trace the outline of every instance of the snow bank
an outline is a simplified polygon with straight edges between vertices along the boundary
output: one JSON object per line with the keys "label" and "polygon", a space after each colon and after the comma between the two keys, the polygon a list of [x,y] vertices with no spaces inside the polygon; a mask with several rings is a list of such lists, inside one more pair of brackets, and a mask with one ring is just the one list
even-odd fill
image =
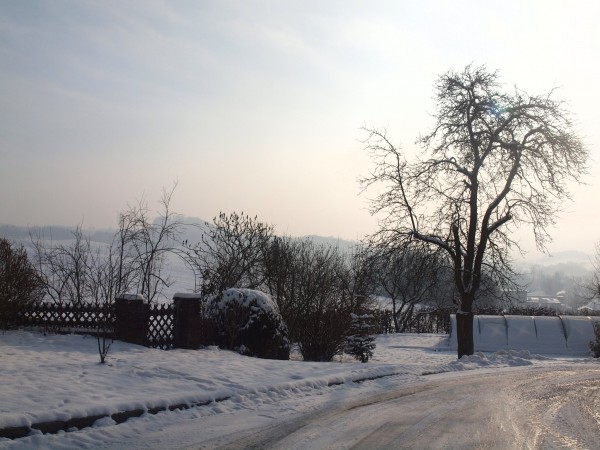
{"label": "snow bank", "polygon": [[[24,426],[42,422],[62,421],[94,415],[109,415],[134,409],[145,410],[179,404],[190,405],[228,398],[235,402],[265,402],[274,395],[303,395],[312,390],[320,390],[345,383],[398,375],[414,380],[424,371],[433,371],[438,364],[446,364],[456,358],[455,353],[431,351],[425,355],[418,345],[410,352],[397,343],[420,338],[400,335],[381,338],[381,352],[373,363],[361,364],[347,356],[343,362],[321,363],[314,362],[269,360],[245,357],[235,352],[211,348],[200,350],[179,349],[166,351],[114,341],[106,364],[99,364],[96,339],[90,336],[68,335],[48,335],[26,331],[9,331],[0,335],[0,370],[3,385],[0,394],[0,428]],[[429,346],[446,339],[443,335],[426,338]]]}
{"label": "snow bank", "polygon": [[161,406],[209,402],[219,398],[268,392],[274,390],[291,390],[327,386],[332,384],[391,375],[402,371],[397,365],[367,365],[358,363],[322,364],[297,361],[275,361],[244,357],[234,352],[215,349],[163,351],[115,341],[105,364],[99,364],[96,339],[88,336],[66,335],[51,335],[22,331],[11,331],[0,335],[0,364],[3,386],[0,396],[0,428],[31,425],[35,423],[114,413],[136,409],[145,410]]}
{"label": "snow bank", "polygon": [[[380,335],[376,337],[377,347],[373,357],[366,365],[356,362],[348,355],[330,363],[267,360],[246,357],[214,347],[201,350],[157,350],[116,341],[113,345],[106,364],[99,364],[95,338],[75,335],[47,335],[24,331],[10,331],[0,335],[0,372],[3,384],[0,393],[0,428],[24,426],[45,421],[63,421],[93,415],[99,416],[93,427],[51,436],[35,431],[28,437],[14,441],[0,438],[0,448],[101,448],[111,441],[114,448],[141,448],[143,437],[169,426],[177,428],[185,421],[217,415],[223,415],[212,422],[228,432],[236,431],[241,422],[231,420],[232,414],[239,410],[248,410],[246,418],[262,416],[252,411],[263,411],[266,404],[270,415],[278,417],[296,411],[313,411],[315,405],[330,401],[334,396],[341,401],[371,393],[386,392],[422,380],[422,375],[476,369],[553,363],[526,351],[499,351],[492,355],[476,354],[457,361],[455,352],[447,349],[448,336],[404,334]],[[108,415],[137,409],[141,415],[114,427],[115,420]],[[183,411],[176,410],[150,414],[143,412],[171,405],[202,405]],[[171,441],[171,435],[159,447],[186,447]]]}
{"label": "snow bank", "polygon": [[437,373],[442,373],[469,370],[484,368],[515,367],[529,366],[534,364],[534,361],[542,361],[550,359],[539,355],[533,355],[527,350],[500,350],[490,355],[486,355],[481,352],[477,352],[473,355],[467,356],[466,355],[445,365],[437,367],[435,372],[430,372],[430,374]]}

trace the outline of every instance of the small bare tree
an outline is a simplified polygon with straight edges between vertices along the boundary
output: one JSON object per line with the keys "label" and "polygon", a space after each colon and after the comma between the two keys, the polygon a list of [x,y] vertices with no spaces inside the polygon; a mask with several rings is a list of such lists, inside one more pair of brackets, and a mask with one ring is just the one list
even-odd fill
{"label": "small bare tree", "polygon": [[120,249],[130,249],[135,278],[137,282],[137,291],[150,303],[161,294],[163,289],[171,284],[171,280],[163,274],[165,258],[170,253],[174,253],[177,243],[179,242],[182,224],[179,222],[177,214],[171,210],[171,202],[176,186],[176,183],[170,191],[164,190],[160,203],[162,208],[158,217],[152,222],[149,208],[143,199],[120,216],[120,230],[118,237],[120,244]]}
{"label": "small bare tree", "polygon": [[375,164],[373,172],[362,180],[365,189],[376,184],[383,189],[371,202],[371,213],[381,213],[383,217],[375,237],[382,244],[401,246],[404,242],[417,240],[446,252],[452,265],[459,304],[457,314],[458,357],[473,354],[473,307],[485,272],[497,285],[507,285],[513,280],[509,254],[510,248],[519,248],[514,239],[514,229],[520,225],[532,226],[537,247],[543,250],[550,237],[547,229],[554,224],[560,201],[569,197],[568,182],[577,181],[587,169],[588,152],[578,136],[563,103],[554,99],[554,91],[542,96],[530,95],[517,89],[512,93],[503,92],[498,81],[498,73],[469,66],[461,72],[449,72],[441,76],[436,85],[437,108],[433,130],[418,140],[424,150],[420,158],[412,162],[407,161],[402,151],[391,142],[384,131],[369,129],[366,143]]}
{"label": "small bare tree", "polygon": [[110,246],[96,246],[90,255],[88,268],[89,290],[89,299],[96,307],[96,335],[100,362],[104,364],[113,340],[113,307],[114,300],[119,293],[128,292],[134,284],[132,259],[122,247],[121,230],[115,236]]}
{"label": "small bare tree", "polygon": [[84,234],[82,225],[78,225],[72,232],[72,240],[67,243],[54,243],[51,236],[47,241],[41,230],[35,230],[31,235],[34,252],[34,261],[43,279],[47,297],[58,303],[71,303],[75,305],[81,305],[90,295],[90,278],[89,267],[92,249],[89,237]]}

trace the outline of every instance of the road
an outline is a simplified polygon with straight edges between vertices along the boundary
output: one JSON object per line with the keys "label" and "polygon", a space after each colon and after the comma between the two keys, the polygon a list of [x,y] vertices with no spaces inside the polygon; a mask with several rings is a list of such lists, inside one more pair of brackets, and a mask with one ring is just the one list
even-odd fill
{"label": "road", "polygon": [[330,408],[325,407],[288,421],[280,422],[269,428],[256,429],[220,448],[229,449],[320,449],[324,448],[339,449],[429,449],[499,448],[540,449],[554,448],[587,449],[600,448],[600,366],[591,364],[570,369],[567,365],[556,368],[531,368],[491,373],[474,372],[440,376],[432,375],[424,383]]}

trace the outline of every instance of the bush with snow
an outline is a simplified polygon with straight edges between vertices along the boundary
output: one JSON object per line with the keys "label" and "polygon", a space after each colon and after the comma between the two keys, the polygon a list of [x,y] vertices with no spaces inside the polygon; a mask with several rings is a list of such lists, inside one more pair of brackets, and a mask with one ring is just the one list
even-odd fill
{"label": "bush with snow", "polygon": [[207,318],[213,321],[216,332],[216,343],[223,348],[236,350],[245,355],[274,359],[289,359],[290,348],[286,326],[282,319],[276,304],[269,295],[262,292],[250,289],[239,289],[231,288],[209,299],[207,303],[206,314]]}

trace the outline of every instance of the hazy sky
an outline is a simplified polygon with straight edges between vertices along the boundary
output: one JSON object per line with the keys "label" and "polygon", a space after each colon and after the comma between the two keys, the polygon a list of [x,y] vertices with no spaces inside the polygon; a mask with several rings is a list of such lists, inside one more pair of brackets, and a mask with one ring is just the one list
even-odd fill
{"label": "hazy sky", "polygon": [[55,224],[114,227],[118,212],[144,194],[153,208],[163,188],[179,182],[172,205],[178,213],[210,219],[220,212],[245,211],[275,225],[278,232],[295,235],[314,234],[354,239],[375,230],[376,222],[367,212],[367,196],[359,196],[358,177],[368,171],[371,163],[363,149],[361,125],[385,126],[395,143],[414,152],[414,140],[432,127],[432,85],[439,74],[473,63],[500,70],[509,90],[513,83],[532,93],[542,93],[559,86],[558,96],[568,101],[594,159],[587,186],[574,189],[574,202],[565,205],[550,250],[591,250],[590,242],[600,241],[600,137],[598,111],[600,96],[600,2],[564,1],[255,1],[18,1],[0,0],[0,223],[27,225]]}

